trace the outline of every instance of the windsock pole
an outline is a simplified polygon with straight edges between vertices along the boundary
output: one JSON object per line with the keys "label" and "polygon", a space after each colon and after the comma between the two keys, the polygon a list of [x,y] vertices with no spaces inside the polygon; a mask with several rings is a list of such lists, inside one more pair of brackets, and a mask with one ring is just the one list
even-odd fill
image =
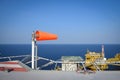
{"label": "windsock pole", "polygon": [[35,31],[37,32],[33,32],[32,35],[32,58],[31,56],[32,60],[32,64],[31,65],[32,69],[37,69],[37,46],[36,41],[50,40],[56,40],[57,39],[57,35],[45,32],[39,31]]}
{"label": "windsock pole", "polygon": [[37,53],[37,44],[35,42],[35,68],[37,71],[37,56],[38,58]]}
{"label": "windsock pole", "polygon": [[32,36],[32,64],[31,65],[32,69],[35,69],[34,66],[35,68],[34,64],[35,56],[34,58],[35,54],[35,33],[33,31]]}

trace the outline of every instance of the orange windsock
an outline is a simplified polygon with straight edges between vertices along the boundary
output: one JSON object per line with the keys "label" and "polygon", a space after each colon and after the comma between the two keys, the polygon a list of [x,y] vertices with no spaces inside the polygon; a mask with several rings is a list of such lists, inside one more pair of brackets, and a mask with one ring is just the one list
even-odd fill
{"label": "orange windsock", "polygon": [[57,39],[57,35],[45,32],[40,31],[36,31],[36,39],[37,41],[48,40],[56,40]]}

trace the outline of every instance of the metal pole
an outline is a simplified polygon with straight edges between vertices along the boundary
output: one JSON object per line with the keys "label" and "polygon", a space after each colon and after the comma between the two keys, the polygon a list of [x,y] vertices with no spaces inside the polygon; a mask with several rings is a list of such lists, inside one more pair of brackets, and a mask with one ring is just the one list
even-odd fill
{"label": "metal pole", "polygon": [[37,69],[37,46],[35,42],[35,69]]}
{"label": "metal pole", "polygon": [[85,66],[82,62],[82,65],[84,69],[84,71],[87,71]]}
{"label": "metal pole", "polygon": [[33,31],[32,36],[32,63],[31,66],[33,70],[34,68],[34,55],[35,49],[34,51],[35,47],[35,33]]}

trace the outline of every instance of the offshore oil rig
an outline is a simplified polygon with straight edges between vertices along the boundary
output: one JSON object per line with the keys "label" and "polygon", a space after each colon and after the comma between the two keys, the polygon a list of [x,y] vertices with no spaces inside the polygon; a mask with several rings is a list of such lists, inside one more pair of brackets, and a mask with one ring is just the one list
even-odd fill
{"label": "offshore oil rig", "polygon": [[[102,45],[102,50],[100,53],[94,52],[90,52],[92,51],[87,50],[87,52],[85,55],[85,61],[82,57],[78,56],[62,56],[61,59],[57,60],[48,59],[43,57],[39,57],[37,54],[37,41],[44,40],[53,40],[57,39],[57,35],[44,32],[40,31],[37,31],[32,33],[32,54],[30,55],[11,56],[5,57],[0,57],[0,79],[3,80],[17,80],[19,79],[24,80],[23,77],[28,80],[33,80],[34,78],[44,80],[48,80],[46,79],[53,80],[72,80],[76,80],[80,78],[83,79],[89,79],[89,77],[88,76],[78,75],[73,72],[82,73],[95,73],[96,70],[98,74],[89,76],[93,78],[93,79],[102,80],[100,79],[107,80],[112,80],[116,78],[118,79],[120,78],[118,74],[120,73],[120,72],[110,72],[104,71],[102,70],[108,69],[108,65],[111,65],[120,66],[120,53],[116,54],[114,58],[108,58],[110,59],[105,58],[104,45]],[[55,64],[55,66],[54,70],[42,70],[42,68],[46,67],[53,64]],[[49,62],[41,66],[38,66],[38,61],[41,60],[45,60]],[[25,61],[29,58],[31,59],[29,61]],[[10,72],[12,74],[7,74],[6,72]],[[30,64],[31,64],[31,68],[27,65]],[[18,60],[18,58],[23,58],[20,60]],[[61,64],[61,66],[56,65],[58,64]],[[111,75],[115,77],[108,77],[108,76],[112,76]],[[11,79],[11,76],[15,76],[13,77]],[[22,74],[19,72],[23,72]],[[48,75],[47,76],[47,77],[44,76]],[[57,78],[55,76],[56,74]],[[101,75],[101,77],[98,76]],[[107,76],[105,76],[106,74]]]}
{"label": "offshore oil rig", "polygon": [[[100,53],[94,52],[90,52],[88,49],[86,54],[85,57],[85,66],[89,68],[90,69],[95,71],[96,70],[103,70],[108,69],[108,65],[113,65],[120,66],[119,62],[120,64],[120,53],[116,54],[117,55],[113,58],[107,58],[109,59],[105,58],[104,47],[104,45],[102,45],[102,52]],[[95,65],[96,65],[96,66],[95,67]]]}

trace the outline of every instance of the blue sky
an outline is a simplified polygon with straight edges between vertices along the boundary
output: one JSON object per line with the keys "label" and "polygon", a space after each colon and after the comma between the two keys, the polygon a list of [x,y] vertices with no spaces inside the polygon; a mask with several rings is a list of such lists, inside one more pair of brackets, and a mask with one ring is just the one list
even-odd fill
{"label": "blue sky", "polygon": [[31,35],[32,31],[39,30],[54,33],[58,35],[58,40],[56,41],[50,41],[38,42],[41,44],[120,44],[120,0],[0,0],[0,44],[30,44],[31,42]]}

